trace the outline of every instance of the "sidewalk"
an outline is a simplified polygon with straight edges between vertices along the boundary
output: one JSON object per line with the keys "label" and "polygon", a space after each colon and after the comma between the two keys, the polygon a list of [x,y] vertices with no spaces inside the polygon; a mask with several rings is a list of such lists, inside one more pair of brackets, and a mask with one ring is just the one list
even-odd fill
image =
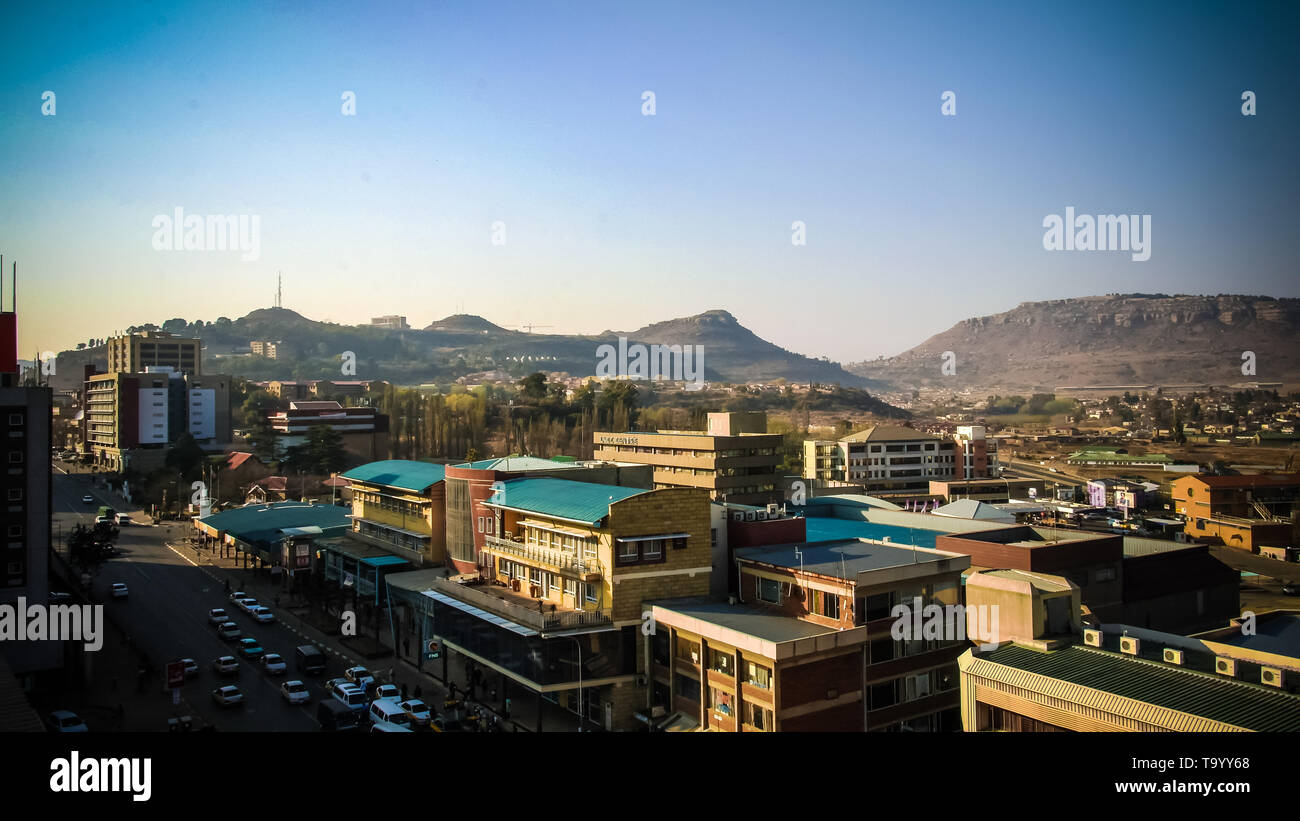
{"label": "sidewalk", "polygon": [[[167,543],[179,554],[196,563],[220,585],[229,582],[231,590],[244,590],[274,611],[281,626],[351,666],[361,664],[371,669],[380,680],[405,687],[411,697],[419,687],[420,697],[440,714],[450,697],[450,689],[442,679],[444,660],[421,660],[419,642],[408,636],[398,636],[401,653],[394,654],[391,629],[386,609],[379,612],[378,640],[374,634],[375,619],[357,612],[357,636],[341,637],[338,620],[322,615],[320,607],[310,607],[288,594],[267,568],[255,568],[252,558],[244,568],[242,554],[221,556],[219,547],[193,549],[188,540],[194,533],[189,522],[164,522],[158,526]],[[480,667],[483,685],[475,690],[473,702],[484,712],[497,718],[505,731],[534,732],[538,726],[538,704],[540,700],[542,732],[574,732],[580,723],[576,714],[538,696],[494,671]],[[464,701],[468,678],[465,657],[450,652],[446,660],[447,677],[456,688],[457,698]],[[601,731],[601,726],[583,721],[586,731]],[[510,699],[509,721],[505,718],[504,701]],[[495,687],[497,697],[494,704],[491,695]]]}

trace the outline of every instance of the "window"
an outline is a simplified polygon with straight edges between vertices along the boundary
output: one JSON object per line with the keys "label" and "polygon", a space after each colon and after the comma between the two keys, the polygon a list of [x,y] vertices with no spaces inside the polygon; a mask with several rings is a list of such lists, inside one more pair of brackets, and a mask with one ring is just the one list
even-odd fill
{"label": "window", "polygon": [[709,652],[709,670],[734,677],[735,673],[735,663],[734,656],[731,652],[714,649],[711,648]]}
{"label": "window", "polygon": [[771,731],[774,727],[772,716],[772,712],[753,702],[746,702],[743,707],[742,720],[744,724],[760,731]]}
{"label": "window", "polygon": [[778,604],[781,602],[781,598],[780,583],[776,580],[759,577],[755,577],[756,583],[756,596],[761,601]]}
{"label": "window", "polygon": [[619,542],[617,558],[620,565],[637,563],[639,556],[637,543],[633,542]]}
{"label": "window", "polygon": [[[717,528],[712,528],[710,532],[710,537],[711,547],[717,548],[718,543],[718,532]],[[678,546],[678,542],[683,540],[674,540],[674,549],[682,549]]]}
{"label": "window", "polygon": [[765,689],[770,689],[771,685],[771,670],[768,668],[753,662],[746,662],[746,682],[753,686]]}
{"label": "window", "polygon": [[733,716],[733,703],[734,697],[730,694],[715,688],[710,688],[710,704],[715,712],[719,713],[725,716]]}
{"label": "window", "polygon": [[869,709],[874,710],[895,705],[897,701],[897,679],[871,686],[869,690],[870,700]]}
{"label": "window", "polygon": [[549,587],[550,591],[557,592],[560,590],[560,577],[558,574],[548,573]]}
{"label": "window", "polygon": [[892,638],[876,639],[870,643],[870,664],[877,664],[895,659],[895,643]]}
{"label": "window", "polygon": [[15,464],[20,464],[23,462],[24,454],[20,451],[11,451],[9,454],[9,462]]}
{"label": "window", "polygon": [[585,593],[584,597],[586,602],[591,603],[597,603],[597,589],[595,584],[588,583],[584,585]]}
{"label": "window", "polygon": [[543,575],[541,570],[536,568],[529,568],[529,579],[530,583],[539,586],[539,587],[543,585]]}
{"label": "window", "polygon": [[674,686],[675,694],[692,702],[699,702],[700,698],[700,683],[696,680],[679,673],[674,675]]}
{"label": "window", "polygon": [[655,539],[642,543],[642,558],[646,561],[659,561],[662,557],[662,548],[663,540]]}
{"label": "window", "polygon": [[566,579],[564,581],[564,590],[565,594],[576,597],[577,593],[577,581],[573,579]]}
{"label": "window", "polygon": [[677,642],[677,648],[676,657],[681,660],[698,665],[700,648],[699,643],[679,638]]}
{"label": "window", "polygon": [[864,618],[868,622],[885,618],[890,617],[891,607],[890,603],[891,598],[889,593],[882,593],[866,597],[863,608]]}
{"label": "window", "polygon": [[812,591],[810,612],[831,619],[839,619],[840,603],[839,596],[819,590]]}

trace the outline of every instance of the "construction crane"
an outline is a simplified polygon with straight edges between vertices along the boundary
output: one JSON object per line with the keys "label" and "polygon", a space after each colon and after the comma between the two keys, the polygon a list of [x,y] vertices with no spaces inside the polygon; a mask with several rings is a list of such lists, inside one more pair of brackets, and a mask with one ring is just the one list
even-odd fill
{"label": "construction crane", "polygon": [[509,325],[503,327],[510,328],[523,328],[527,333],[532,333],[533,328],[548,328],[555,327],[552,325],[528,324],[524,324],[520,325]]}

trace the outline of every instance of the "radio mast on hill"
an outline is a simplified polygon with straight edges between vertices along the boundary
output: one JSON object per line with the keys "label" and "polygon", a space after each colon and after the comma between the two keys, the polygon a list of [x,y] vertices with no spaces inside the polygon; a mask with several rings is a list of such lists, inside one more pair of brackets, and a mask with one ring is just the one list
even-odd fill
{"label": "radio mast on hill", "polygon": [[277,284],[276,297],[274,305],[275,308],[282,308],[282,275],[280,271],[277,271]]}

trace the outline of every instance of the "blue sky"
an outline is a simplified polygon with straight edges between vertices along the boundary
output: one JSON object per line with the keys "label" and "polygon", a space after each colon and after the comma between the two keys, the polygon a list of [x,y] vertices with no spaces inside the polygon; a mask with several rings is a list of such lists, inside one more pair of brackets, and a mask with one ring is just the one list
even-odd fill
{"label": "blue sky", "polygon": [[[1294,5],[1169,4],[773,3],[430,3],[378,5],[315,3],[61,4],[55,9],[5,6],[0,70],[0,252],[21,267],[20,353],[62,348],[142,322],[241,315],[272,303],[276,270],[285,273],[285,305],[312,318],[359,324],[379,314],[402,313],[417,327],[462,309],[502,324],[543,323],[559,333],[625,329],[723,307],[760,335],[792,350],[845,362],[899,353],[966,317],[1008,310],[1023,301],[1115,292],[1300,294],[1295,224],[1299,13]],[[1045,252],[1042,219],[1068,206],[1089,214],[1151,214],[1152,259],[1138,264],[1125,253]],[[179,206],[188,214],[256,214],[261,222],[260,259],[241,262],[237,252],[155,252],[152,219]],[[1257,93],[1258,116],[1241,116],[1241,92]],[[941,93],[957,94],[957,117],[940,116]],[[356,92],[356,117],[340,114],[342,92]],[[807,245],[790,244],[795,219],[807,224]],[[55,117],[40,113],[45,90],[58,95]],[[645,90],[656,93],[656,116],[641,115]],[[490,242],[495,221],[506,223],[506,245]]]}

